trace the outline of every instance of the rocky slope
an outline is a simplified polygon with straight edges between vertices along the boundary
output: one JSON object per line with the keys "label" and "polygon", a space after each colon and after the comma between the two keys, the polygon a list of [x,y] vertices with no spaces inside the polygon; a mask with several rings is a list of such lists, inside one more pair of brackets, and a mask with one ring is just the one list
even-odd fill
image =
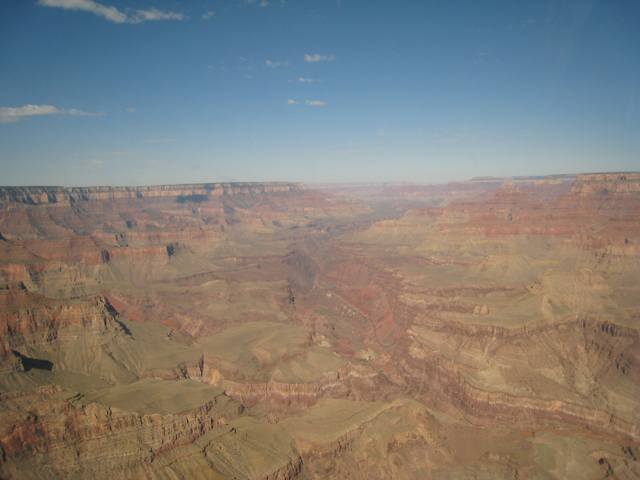
{"label": "rocky slope", "polygon": [[299,184],[208,184],[130,188],[0,187],[0,476],[8,478],[349,478],[640,478],[640,217],[640,173],[505,179],[485,178],[441,186],[383,185],[322,186],[322,192]]}

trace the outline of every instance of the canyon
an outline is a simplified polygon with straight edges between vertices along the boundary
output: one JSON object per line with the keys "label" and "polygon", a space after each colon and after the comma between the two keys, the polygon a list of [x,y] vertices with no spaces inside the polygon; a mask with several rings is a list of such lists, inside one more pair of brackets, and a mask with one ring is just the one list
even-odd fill
{"label": "canyon", "polygon": [[419,479],[640,479],[640,173],[604,173],[532,177],[480,178],[440,185],[386,184],[310,185],[295,183],[219,183],[146,187],[0,187],[0,478],[289,479]]}

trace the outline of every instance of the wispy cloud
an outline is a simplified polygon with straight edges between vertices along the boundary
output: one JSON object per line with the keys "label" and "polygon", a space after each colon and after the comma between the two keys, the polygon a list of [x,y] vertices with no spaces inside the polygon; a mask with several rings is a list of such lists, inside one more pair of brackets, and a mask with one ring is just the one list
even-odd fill
{"label": "wispy cloud", "polygon": [[15,122],[23,118],[27,118],[38,115],[49,115],[53,114],[64,115],[95,116],[106,115],[102,112],[87,112],[75,109],[60,109],[53,106],[45,105],[26,105],[26,106],[14,108],[8,107],[0,107],[0,123],[10,123]]}
{"label": "wispy cloud", "polygon": [[202,15],[202,18],[205,19],[205,20],[210,18],[215,15],[215,12],[213,11],[209,11]]}
{"label": "wispy cloud", "polygon": [[142,143],[159,143],[170,142],[174,142],[181,141],[178,139],[151,139],[147,140],[143,140]]}
{"label": "wispy cloud", "polygon": [[322,105],[326,105],[326,102],[318,101],[312,101],[308,100],[304,102],[306,103],[304,104],[308,105],[317,106]]}
{"label": "wispy cloud", "polygon": [[66,9],[89,11],[108,20],[118,23],[123,23],[127,22],[128,18],[126,14],[121,12],[113,6],[109,7],[96,3],[90,0],[38,0],[38,4],[51,7],[58,7]]}
{"label": "wispy cloud", "polygon": [[334,55],[323,55],[315,54],[313,55],[305,54],[304,59],[307,63],[308,62],[332,61],[337,59]]}
{"label": "wispy cloud", "polygon": [[[327,80],[319,79],[307,78],[299,77],[297,80],[298,82],[303,83],[317,83],[315,82],[321,83],[326,81]],[[289,82],[295,82],[296,80],[289,80]]]}
{"label": "wispy cloud", "polygon": [[136,24],[144,21],[163,20],[182,20],[185,18],[183,14],[159,10],[153,7],[149,10],[137,10],[127,9],[123,12],[119,11],[115,6],[106,6],[91,0],[37,0],[39,5],[51,7],[57,7],[69,10],[76,10],[92,12],[93,13],[115,23],[125,23]]}
{"label": "wispy cloud", "polygon": [[184,15],[179,13],[167,12],[162,11],[152,7],[151,10],[135,10],[133,15],[129,19],[128,23],[139,23],[143,21],[164,20],[184,20]]}
{"label": "wispy cloud", "polygon": [[[257,0],[244,0],[244,4],[249,5],[256,4]],[[262,0],[258,5],[258,6],[263,7],[265,7],[269,5],[269,2],[265,1],[267,0]]]}
{"label": "wispy cloud", "polygon": [[135,108],[130,107],[132,108],[128,108],[127,107],[126,112],[131,113],[136,113],[136,112]]}
{"label": "wispy cloud", "polygon": [[298,102],[292,99],[288,99],[287,102],[288,105],[293,105],[298,103]]}
{"label": "wispy cloud", "polygon": [[377,135],[382,137],[386,137],[387,136],[385,130],[380,129],[376,134]]}
{"label": "wispy cloud", "polygon": [[265,62],[265,66],[272,68],[275,68],[279,66],[287,66],[291,63],[288,61],[286,61],[282,63],[280,62],[275,62],[268,60]]}

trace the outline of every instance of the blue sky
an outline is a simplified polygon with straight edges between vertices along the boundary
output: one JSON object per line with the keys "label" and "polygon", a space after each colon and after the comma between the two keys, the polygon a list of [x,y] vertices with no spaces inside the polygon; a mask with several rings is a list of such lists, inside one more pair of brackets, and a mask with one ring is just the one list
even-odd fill
{"label": "blue sky", "polygon": [[0,185],[139,185],[231,181],[300,181],[304,182],[407,181],[437,183],[486,175],[501,176],[640,170],[640,1],[547,1],[259,0],[180,1],[172,0],[10,0],[0,3]]}

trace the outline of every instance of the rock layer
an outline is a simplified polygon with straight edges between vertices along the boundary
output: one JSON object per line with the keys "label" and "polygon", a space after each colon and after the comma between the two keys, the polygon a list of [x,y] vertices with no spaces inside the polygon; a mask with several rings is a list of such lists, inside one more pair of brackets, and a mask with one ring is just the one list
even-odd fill
{"label": "rock layer", "polygon": [[0,189],[0,476],[11,478],[191,478],[464,478],[578,478],[571,466],[580,465],[582,478],[639,478],[640,416],[640,173],[505,179],[483,178],[440,186],[390,184],[311,188],[298,184],[206,184],[133,188],[75,188],[37,187]]}

